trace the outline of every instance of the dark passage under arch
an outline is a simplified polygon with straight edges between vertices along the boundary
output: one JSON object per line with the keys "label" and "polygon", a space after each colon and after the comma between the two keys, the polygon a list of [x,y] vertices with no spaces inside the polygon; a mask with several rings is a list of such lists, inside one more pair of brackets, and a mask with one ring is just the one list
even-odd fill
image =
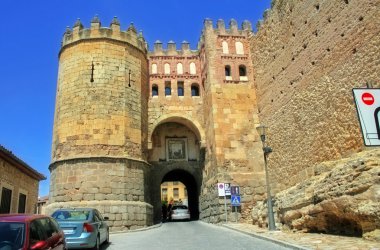
{"label": "dark passage under arch", "polygon": [[189,173],[184,170],[177,169],[172,171],[171,171],[164,176],[161,183],[171,181],[180,181],[186,186],[188,195],[188,204],[190,211],[191,216],[191,220],[198,220],[199,218],[199,192],[195,178]]}

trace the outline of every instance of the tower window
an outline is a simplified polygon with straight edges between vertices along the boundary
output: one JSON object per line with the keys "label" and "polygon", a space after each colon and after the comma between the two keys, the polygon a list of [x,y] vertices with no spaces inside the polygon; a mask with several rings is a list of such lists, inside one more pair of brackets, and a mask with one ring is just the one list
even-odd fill
{"label": "tower window", "polygon": [[246,76],[246,67],[244,65],[240,65],[239,68],[239,76]]}
{"label": "tower window", "polygon": [[196,74],[196,66],[194,62],[190,63],[190,74]]}
{"label": "tower window", "polygon": [[240,54],[243,55],[244,53],[244,49],[243,44],[239,41],[235,43],[236,50],[236,54]]}
{"label": "tower window", "polygon": [[231,71],[231,67],[228,65],[226,65],[225,68],[225,79],[228,80],[232,80]]}
{"label": "tower window", "polygon": [[226,65],[225,68],[225,74],[226,78],[227,76],[231,76],[231,67],[228,65]]}
{"label": "tower window", "polygon": [[154,74],[157,74],[157,64],[152,64],[152,72],[150,73]]}
{"label": "tower window", "polygon": [[158,86],[157,85],[153,85],[152,88],[152,96],[158,96]]}
{"label": "tower window", "polygon": [[184,96],[184,83],[182,82],[178,82],[177,84],[177,88],[178,96]]}
{"label": "tower window", "polygon": [[165,96],[171,96],[171,83],[169,82],[165,82]]}
{"label": "tower window", "polygon": [[194,83],[193,83],[191,87],[191,95],[194,96],[199,96],[199,88],[198,84]]}
{"label": "tower window", "polygon": [[223,41],[222,44],[222,48],[223,54],[228,54],[229,52],[228,43],[225,41]]}
{"label": "tower window", "polygon": [[183,67],[182,63],[178,63],[177,66],[177,74],[180,74],[178,75],[183,74]]}
{"label": "tower window", "polygon": [[169,63],[165,63],[164,66],[164,73],[166,74],[170,74],[170,64]]}
{"label": "tower window", "polygon": [[239,73],[240,81],[248,81],[247,73],[246,71],[246,67],[243,65],[239,65]]}

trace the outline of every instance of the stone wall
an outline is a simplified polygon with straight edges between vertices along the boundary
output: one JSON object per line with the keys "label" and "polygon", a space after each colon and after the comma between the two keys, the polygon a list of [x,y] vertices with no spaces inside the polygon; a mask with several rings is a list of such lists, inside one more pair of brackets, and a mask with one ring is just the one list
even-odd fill
{"label": "stone wall", "polygon": [[12,190],[11,207],[10,213],[18,213],[19,198],[19,194],[23,194],[26,195],[26,202],[25,213],[35,213],[38,197],[39,181],[31,177],[7,161],[0,157],[0,193],[3,187]]}
{"label": "stone wall", "polygon": [[[264,21],[258,23],[259,32],[251,39],[251,49],[257,89],[259,116],[261,121],[269,127],[268,142],[273,149],[268,161],[271,185],[275,194],[275,209],[277,226],[297,230],[379,238],[377,233],[379,229],[379,178],[378,151],[359,152],[365,150],[353,99],[352,88],[365,87],[369,85],[379,86],[380,68],[379,54],[380,46],[380,1],[363,0],[306,1],[294,0],[288,1],[278,0],[272,2],[272,9],[264,13]],[[256,204],[252,211],[253,223],[266,226],[267,216],[265,200]]]}
{"label": "stone wall", "polygon": [[[278,193],[275,198],[275,211],[277,226],[284,230],[288,229],[293,230],[302,230],[306,232],[314,232],[336,234],[341,234],[353,236],[363,236],[367,238],[380,240],[380,184],[380,149],[374,149],[362,152],[340,160],[321,163],[309,168],[314,176],[288,189]],[[266,225],[266,208],[264,203],[260,203],[252,212],[254,223],[264,226]]]}
{"label": "stone wall", "polygon": [[[201,64],[203,68],[202,75],[202,82],[204,82],[204,94],[203,98],[204,108],[205,132],[207,140],[206,145],[206,157],[201,196],[201,218],[206,221],[217,223],[225,220],[223,198],[219,198],[217,192],[217,182],[226,182],[242,187],[241,191],[242,203],[241,209],[242,221],[251,221],[249,212],[256,199],[264,199],[263,166],[262,145],[255,128],[259,123],[256,102],[256,92],[254,88],[253,70],[249,45],[251,34],[250,26],[248,22],[243,22],[243,28],[239,29],[235,20],[231,20],[227,29],[222,20],[218,20],[215,29],[211,20],[206,20],[201,38],[200,45]],[[230,76],[226,75],[226,66],[230,68]],[[241,43],[241,51],[237,49],[236,43]],[[242,66],[246,71],[243,75],[239,69]],[[228,204],[229,214],[232,208]],[[222,48],[225,43],[225,49]]]}
{"label": "stone wall", "polygon": [[348,156],[363,149],[362,141],[352,93],[353,87],[365,87],[367,82],[378,82],[380,75],[380,65],[378,52],[380,48],[380,18],[379,1],[365,0],[304,1],[294,0],[289,1],[277,0],[272,3],[273,8],[265,13],[265,20],[259,24],[259,30],[251,42],[252,59],[257,87],[258,104],[260,120],[271,129],[268,138],[273,151],[269,159],[270,176],[273,188],[278,191],[296,184],[314,174],[308,167],[324,161]]}
{"label": "stone wall", "polygon": [[49,206],[49,210],[54,211],[60,208],[69,207],[87,207],[96,208],[104,217],[108,217],[107,223],[110,227],[110,231],[113,232],[133,230],[146,227],[147,226],[153,225],[153,208],[151,205],[144,202],[118,201],[110,201],[104,200],[102,201],[94,200],[92,201],[85,201],[57,202]]}
{"label": "stone wall", "polygon": [[80,23],[75,26],[73,30],[65,33],[59,57],[59,66],[56,101],[56,105],[52,151],[52,161],[78,157],[101,156],[119,156],[137,159],[146,159],[148,106],[148,64],[145,47],[138,46],[139,40],[132,25],[127,32],[121,32],[119,26],[113,23],[112,28],[104,30],[92,22],[91,29],[83,29]]}
{"label": "stone wall", "polygon": [[[85,159],[79,159],[57,162],[51,165],[51,181],[49,199],[49,204],[46,208],[47,213],[52,213],[56,208],[63,207],[79,207],[94,204],[100,204],[102,205],[100,210],[104,211],[106,217],[108,213],[116,215],[109,216],[112,225],[116,226],[111,230],[119,230],[120,226],[126,227],[137,226],[142,221],[149,223],[145,225],[151,225],[152,221],[152,209],[150,197],[150,185],[147,177],[150,173],[150,168],[145,162],[114,158],[96,158],[92,157]],[[138,221],[133,221],[132,217],[124,218],[125,209],[129,211],[137,210],[133,213],[144,214],[134,218]],[[123,218],[122,226],[117,222],[121,215]],[[144,206],[144,212],[138,208]],[[121,210],[116,210],[119,205]],[[104,207],[108,204],[108,208]]]}

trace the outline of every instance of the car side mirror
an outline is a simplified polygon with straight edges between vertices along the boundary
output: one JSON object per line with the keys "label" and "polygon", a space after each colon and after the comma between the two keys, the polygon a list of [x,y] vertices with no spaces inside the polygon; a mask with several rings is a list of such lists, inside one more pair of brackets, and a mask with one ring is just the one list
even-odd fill
{"label": "car side mirror", "polygon": [[46,241],[39,241],[37,242],[30,247],[31,250],[47,249],[48,245],[48,242]]}
{"label": "car side mirror", "polygon": [[109,220],[109,217],[104,217],[104,220]]}

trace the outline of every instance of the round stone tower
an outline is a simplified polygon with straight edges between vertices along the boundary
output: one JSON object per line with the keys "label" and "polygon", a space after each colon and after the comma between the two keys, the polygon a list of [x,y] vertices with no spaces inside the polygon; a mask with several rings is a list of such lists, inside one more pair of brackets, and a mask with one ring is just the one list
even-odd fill
{"label": "round stone tower", "polygon": [[46,211],[51,212],[60,207],[95,207],[110,219],[111,230],[123,230],[141,227],[152,224],[152,207],[150,203],[148,179],[150,166],[146,163],[148,98],[148,67],[146,43],[141,33],[138,35],[132,23],[126,31],[121,31],[119,21],[114,17],[109,28],[102,28],[99,20],[96,16],[91,22],[91,28],[85,29],[78,19],[72,30],[68,28],[64,35],[59,56],[59,67],[53,135],[51,173],[49,203]]}

